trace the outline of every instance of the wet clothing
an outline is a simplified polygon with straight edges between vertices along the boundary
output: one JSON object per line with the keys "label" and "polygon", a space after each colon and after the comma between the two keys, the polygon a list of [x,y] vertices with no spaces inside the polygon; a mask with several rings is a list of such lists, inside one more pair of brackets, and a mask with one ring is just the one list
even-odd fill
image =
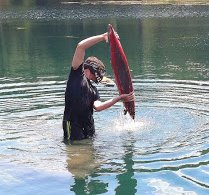
{"label": "wet clothing", "polygon": [[63,121],[63,125],[64,137],[73,140],[79,140],[93,136],[95,132],[94,122],[93,115],[93,103],[100,98],[97,90],[95,86],[88,80],[84,74],[84,69],[82,63],[77,70],[71,69],[67,83],[65,94],[65,107]]}

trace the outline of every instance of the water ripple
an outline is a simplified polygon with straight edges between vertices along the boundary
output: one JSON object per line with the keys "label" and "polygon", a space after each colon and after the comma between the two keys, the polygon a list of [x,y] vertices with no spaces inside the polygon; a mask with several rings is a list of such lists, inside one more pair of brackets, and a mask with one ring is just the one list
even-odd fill
{"label": "water ripple", "polygon": [[[205,81],[171,80],[147,80],[135,78],[133,80],[136,98],[136,117],[135,121],[122,114],[123,107],[122,103],[118,103],[111,108],[102,112],[95,112],[96,136],[93,141],[93,146],[91,143],[87,143],[76,145],[72,148],[60,143],[62,139],[62,127],[61,125],[64,106],[64,94],[66,81],[58,78],[45,78],[33,79],[14,78],[16,79],[0,78],[0,119],[1,129],[0,133],[1,159],[8,162],[57,171],[65,169],[64,163],[72,174],[84,175],[93,170],[97,171],[98,177],[103,174],[120,174],[130,171],[127,165],[131,166],[132,172],[144,174],[149,173],[162,175],[165,171],[175,173],[172,177],[179,177],[186,182],[191,182],[206,189],[208,188],[208,184],[206,180],[202,180],[198,175],[203,174],[206,179],[209,171],[205,168],[209,165],[209,106],[208,108],[209,100],[209,82]],[[116,86],[107,86],[99,83],[98,87],[102,101],[117,95]],[[91,163],[92,167],[86,167],[84,171],[73,168],[73,163],[78,162],[82,164],[86,160]],[[151,178],[148,183],[155,186],[156,182]],[[79,155],[84,153],[84,158],[78,159]],[[50,166],[52,159],[56,166]]]}

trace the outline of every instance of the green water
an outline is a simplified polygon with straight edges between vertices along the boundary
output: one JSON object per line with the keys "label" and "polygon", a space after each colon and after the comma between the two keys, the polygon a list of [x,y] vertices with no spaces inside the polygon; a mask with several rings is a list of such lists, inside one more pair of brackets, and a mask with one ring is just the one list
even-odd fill
{"label": "green water", "polygon": [[[136,194],[191,194],[205,195],[209,193],[209,154],[209,105],[209,23],[209,6],[186,6],[96,5],[64,4],[56,3],[49,5],[40,2],[37,4],[27,1],[15,5],[10,1],[5,1],[1,4],[0,17],[0,159],[0,194],[18,195],[33,194],[115,194],[119,195]],[[136,97],[136,119],[134,123],[128,116],[123,116],[123,107],[120,102],[108,110],[94,113],[96,132],[94,140],[87,140],[70,145],[63,142],[61,125],[64,106],[64,92],[72,57],[77,43],[84,38],[105,32],[110,22],[117,31],[130,65]],[[88,50],[86,55],[96,55],[106,64],[107,76],[114,79],[110,63],[109,45],[104,42],[97,45]],[[101,84],[97,86],[103,101],[117,95],[117,86],[108,87]]]}
{"label": "green water", "polygon": [[[1,52],[0,56],[1,64],[1,69],[0,73],[1,77],[8,76],[14,77],[19,76],[27,77],[48,76],[53,75],[66,76],[73,53],[75,47],[78,41],[89,36],[105,32],[108,23],[113,23],[120,34],[122,44],[126,46],[124,49],[129,59],[129,63],[133,71],[133,75],[139,76],[143,78],[161,78],[207,80],[208,74],[208,18],[195,18],[190,21],[187,19],[166,19],[168,18],[158,19],[152,18],[151,19],[135,20],[131,19],[115,20],[111,19],[88,21],[84,22],[79,20],[65,21],[40,21],[21,21],[1,22]],[[109,51],[108,45],[100,44],[86,54],[91,55],[98,55],[104,61],[107,66],[108,75],[112,73],[109,63]]]}

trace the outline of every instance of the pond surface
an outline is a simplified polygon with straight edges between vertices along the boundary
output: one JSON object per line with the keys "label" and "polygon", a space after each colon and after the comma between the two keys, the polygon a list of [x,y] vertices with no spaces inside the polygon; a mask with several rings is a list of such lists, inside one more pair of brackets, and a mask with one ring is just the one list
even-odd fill
{"label": "pond surface", "polygon": [[[209,58],[209,6],[186,6],[96,5],[60,4],[51,6],[34,6],[30,7],[10,6],[1,8],[0,13],[0,155],[0,194],[14,195],[39,194],[74,194],[78,195],[87,194],[115,194],[122,195],[143,194],[204,195],[209,194]],[[63,142],[62,131],[62,118],[64,107],[64,94],[66,82],[73,53],[77,43],[84,38],[105,32],[109,23],[113,24],[119,35],[131,68],[136,98],[136,118],[133,122],[129,116],[123,116],[123,105],[118,103],[108,110],[94,113],[96,132],[95,139],[76,142],[72,145]],[[96,55],[107,65],[107,76],[114,79],[110,63],[109,46],[105,43],[101,43],[88,50],[87,55]],[[107,86],[99,83],[98,88],[103,101],[118,95],[116,86]]]}

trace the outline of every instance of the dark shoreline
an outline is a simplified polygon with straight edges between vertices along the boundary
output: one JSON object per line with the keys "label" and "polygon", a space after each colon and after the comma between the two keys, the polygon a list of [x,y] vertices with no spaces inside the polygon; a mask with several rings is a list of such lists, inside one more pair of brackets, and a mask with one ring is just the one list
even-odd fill
{"label": "dark shoreline", "polygon": [[207,0],[182,0],[184,1],[178,0],[144,0],[138,1],[130,0],[126,1],[118,0],[107,0],[109,1],[102,0],[90,1],[92,0],[76,1],[63,1],[65,0],[59,2],[62,4],[98,4],[109,4],[126,5],[132,5],[136,4],[141,5],[209,5],[209,1]]}
{"label": "dark shoreline", "polygon": [[209,0],[124,0],[126,1],[120,0],[26,0],[22,1],[4,0],[0,1],[0,8],[7,8],[12,6],[23,7],[30,8],[28,7],[39,6],[54,6],[62,4],[63,5],[77,4],[80,5],[129,5],[151,5],[149,6],[165,5],[188,6],[202,5],[208,6],[209,4]]}

